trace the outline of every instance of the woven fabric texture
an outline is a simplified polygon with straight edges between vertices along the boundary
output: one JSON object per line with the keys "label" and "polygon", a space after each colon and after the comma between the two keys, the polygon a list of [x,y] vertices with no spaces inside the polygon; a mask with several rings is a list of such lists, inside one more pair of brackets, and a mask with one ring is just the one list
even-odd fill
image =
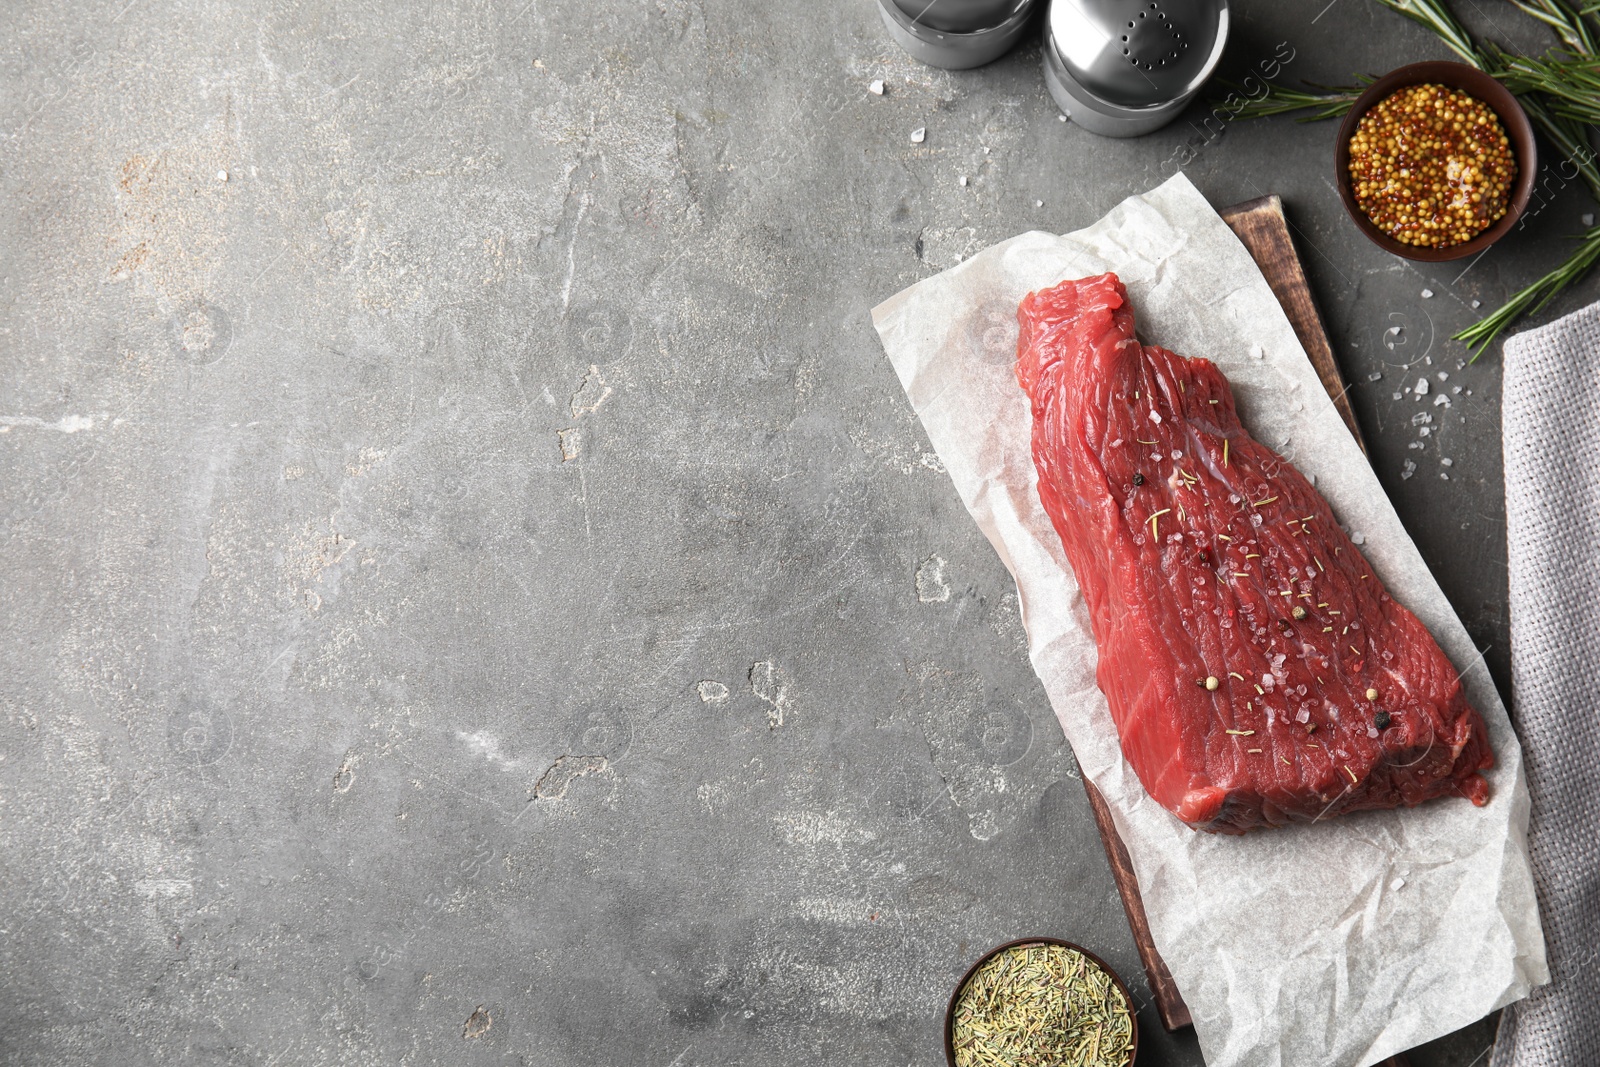
{"label": "woven fabric texture", "polygon": [[1503,430],[1507,512],[1514,718],[1522,741],[1531,794],[1530,850],[1553,981],[1504,1012],[1490,1067],[1569,1067],[1600,1065],[1600,682],[1600,411],[1600,306],[1599,302],[1544,327],[1514,336],[1504,345]]}

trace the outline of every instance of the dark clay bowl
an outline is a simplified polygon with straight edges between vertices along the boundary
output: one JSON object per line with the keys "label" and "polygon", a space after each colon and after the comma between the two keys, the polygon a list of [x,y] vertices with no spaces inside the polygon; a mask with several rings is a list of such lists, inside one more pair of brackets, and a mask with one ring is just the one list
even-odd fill
{"label": "dark clay bowl", "polygon": [[953,1042],[954,1011],[961,992],[976,971],[992,958],[1002,952],[1015,947],[1045,944],[1060,946],[1079,952],[1107,973],[1126,1004],[1130,1017],[1133,1021],[1132,1038],[1127,1067],[1133,1067],[1137,1059],[1139,1032],[1135,1005],[1119,975],[1098,956],[1077,944],[1056,938],[1037,936],[1014,940],[999,945],[986,952],[968,968],[956,985],[950,997],[944,1021],[943,1044],[948,1067],[955,1067],[956,1063]]}
{"label": "dark clay bowl", "polygon": [[[1513,95],[1494,78],[1467,64],[1447,61],[1432,61],[1405,65],[1377,80],[1359,97],[1339,128],[1336,146],[1336,182],[1343,205],[1359,229],[1380,248],[1410,260],[1436,262],[1458,259],[1480,253],[1514,227],[1530,200],[1538,167],[1532,125]],[[1401,243],[1374,226],[1355,201],[1349,170],[1349,143],[1362,116],[1375,104],[1397,90],[1422,83],[1440,84],[1466,93],[1483,102],[1497,114],[1513,149],[1517,169],[1506,213],[1498,221],[1466,242],[1444,248],[1430,248]]]}

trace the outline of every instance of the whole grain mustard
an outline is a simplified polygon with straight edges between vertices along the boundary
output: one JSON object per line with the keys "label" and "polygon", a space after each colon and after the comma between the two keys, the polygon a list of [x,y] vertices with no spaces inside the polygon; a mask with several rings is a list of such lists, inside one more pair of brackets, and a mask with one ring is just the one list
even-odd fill
{"label": "whole grain mustard", "polygon": [[1377,103],[1361,119],[1349,144],[1349,173],[1356,203],[1376,227],[1402,243],[1443,249],[1467,241],[1505,215],[1517,168],[1507,135],[1495,112],[1474,96],[1442,85],[1429,83],[1401,88]]}

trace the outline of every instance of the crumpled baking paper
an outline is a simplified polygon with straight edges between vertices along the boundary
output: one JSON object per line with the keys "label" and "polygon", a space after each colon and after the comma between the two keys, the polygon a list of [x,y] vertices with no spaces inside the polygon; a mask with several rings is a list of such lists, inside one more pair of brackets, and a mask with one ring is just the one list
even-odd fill
{"label": "crumpled baking paper", "polygon": [[[1154,940],[1190,1009],[1203,1053],[1210,1067],[1363,1067],[1469,1024],[1549,980],[1525,842],[1529,803],[1519,746],[1484,662],[1402,526],[1366,460],[1321,385],[1280,306],[1245,248],[1181,173],[1147,194],[1128,199],[1094,225],[1069,235],[1026,232],[905,290],[873,310],[875,325],[909,399],[962,499],[1017,581],[1032,662],[1083,771],[1104,795],[1137,873]],[[1408,810],[1365,813],[1231,838],[1193,832],[1147,796],[1121,753],[1109,711],[1095,681],[1096,647],[1070,566],[1036,492],[1029,402],[1014,378],[1017,304],[1029,290],[1114,270],[1128,288],[1143,341],[1214,360],[1231,381],[1244,425],[1312,478],[1392,594],[1417,614],[1461,671],[1468,694],[1487,722],[1496,759],[1486,808],[1451,797]]]}

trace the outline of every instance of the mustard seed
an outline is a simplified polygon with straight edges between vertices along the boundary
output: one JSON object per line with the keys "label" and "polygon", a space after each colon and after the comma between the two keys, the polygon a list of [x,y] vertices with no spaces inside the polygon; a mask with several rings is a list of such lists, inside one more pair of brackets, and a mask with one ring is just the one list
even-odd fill
{"label": "mustard seed", "polygon": [[1357,204],[1376,227],[1402,243],[1441,248],[1467,241],[1505,215],[1517,167],[1499,118],[1487,105],[1468,94],[1432,83],[1401,88],[1373,106],[1361,119],[1350,141],[1349,175]]}

